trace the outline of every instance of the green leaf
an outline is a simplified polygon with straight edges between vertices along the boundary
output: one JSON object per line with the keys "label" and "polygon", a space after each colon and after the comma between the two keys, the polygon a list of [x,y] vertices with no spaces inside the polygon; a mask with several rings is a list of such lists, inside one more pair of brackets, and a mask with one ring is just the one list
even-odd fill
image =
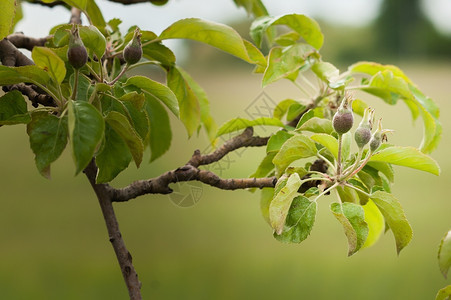
{"label": "green leaf", "polygon": [[239,7],[244,7],[249,15],[252,14],[256,17],[260,17],[266,15],[268,15],[268,12],[261,0],[234,0],[235,4]]}
{"label": "green leaf", "polygon": [[274,188],[264,188],[261,190],[260,207],[262,215],[266,222],[270,225],[269,212],[269,207],[272,200],[274,196]]}
{"label": "green leaf", "polygon": [[[89,93],[91,86],[91,80],[85,76],[79,73],[79,79],[77,87],[77,90],[76,101],[89,101],[88,93]],[[75,73],[73,73],[70,78],[70,82],[71,90],[73,89],[75,78]]]}
{"label": "green leaf", "polygon": [[383,65],[378,63],[362,61],[354,64],[349,67],[348,70],[353,73],[362,73],[367,74],[372,76],[380,72],[384,71],[388,71],[392,72],[394,76],[400,77],[409,83],[412,83],[410,79],[397,67],[393,65]]}
{"label": "green leaf", "polygon": [[142,76],[133,76],[128,79],[125,85],[133,85],[139,88],[148,94],[162,102],[168,107],[175,116],[179,117],[179,106],[177,98],[173,92],[167,87],[158,82],[152,80],[146,77]]}
{"label": "green leaf", "polygon": [[330,63],[321,61],[317,61],[312,67],[312,71],[322,80],[328,83],[329,84],[334,83],[335,85],[337,81],[339,76],[339,71],[335,66]]}
{"label": "green leaf", "polygon": [[323,46],[324,37],[318,24],[316,21],[304,15],[298,14],[290,14],[277,18],[271,25],[285,25],[296,31],[306,42],[314,47],[319,50]]}
{"label": "green leaf", "polygon": [[162,105],[154,98],[150,96],[146,96],[146,110],[149,117],[150,123],[150,134],[149,138],[151,153],[151,162],[163,155],[170,147],[171,143],[172,135],[170,124],[169,117],[166,111]]}
{"label": "green leaf", "polygon": [[364,209],[359,205],[352,203],[347,202],[342,204],[338,203],[332,203],[330,207],[331,211],[337,219],[343,226],[346,235],[348,240],[348,256],[350,256],[357,252],[364,244],[367,238],[369,229],[368,230],[368,225],[365,221],[364,216]]}
{"label": "green leaf", "polygon": [[26,124],[30,122],[31,118],[27,110],[27,104],[22,94],[18,91],[12,91],[0,97],[0,125]]}
{"label": "green leaf", "polygon": [[375,244],[384,231],[385,223],[384,217],[380,211],[370,198],[367,203],[363,206],[365,217],[365,221],[368,225],[369,230],[367,238],[362,248],[366,248],[370,247]]}
{"label": "green leaf", "polygon": [[9,67],[0,65],[0,85],[10,85],[24,82],[27,83],[38,83],[47,87],[50,83],[50,77],[48,73],[42,69],[35,65],[24,66],[18,67]]}
{"label": "green leaf", "polygon": [[373,161],[371,161],[367,163],[367,166],[369,166],[377,170],[386,176],[388,180],[392,183],[394,182],[394,172],[393,168],[389,163]]}
{"label": "green leaf", "polygon": [[405,80],[399,77],[394,76],[392,72],[388,70],[376,74],[372,77],[368,86],[361,89],[378,97],[379,97],[389,104],[393,105],[396,104],[399,98],[411,99],[412,97],[408,86]]}
{"label": "green leaf", "polygon": [[137,167],[141,164],[143,155],[144,148],[143,143],[139,135],[130,123],[127,117],[118,112],[112,111],[105,117],[105,122],[114,129],[117,134],[122,138],[128,147],[134,160]]}
{"label": "green leaf", "polygon": [[336,160],[338,157],[338,142],[336,138],[330,135],[326,134],[312,134],[311,139],[327,148],[335,158]]}
{"label": "green leaf", "polygon": [[314,20],[304,15],[298,14],[292,14],[279,17],[263,17],[259,18],[251,24],[250,34],[253,39],[260,48],[264,35],[272,26],[279,25],[285,25],[289,27],[298,33],[305,41],[316,49],[320,49],[323,43],[324,39],[323,35],[317,22]]}
{"label": "green leaf", "polygon": [[342,202],[346,202],[358,204],[359,202],[359,196],[356,190],[347,186],[337,186],[336,189]]}
{"label": "green leaf", "polygon": [[372,76],[370,83],[361,89],[365,91],[381,98],[386,102],[390,104],[395,104],[399,98],[403,99],[411,111],[414,121],[421,112],[424,123],[424,130],[423,139],[420,148],[423,153],[428,153],[434,150],[437,146],[441,137],[442,127],[438,119],[439,115],[439,111],[438,107],[433,100],[425,96],[400,69],[394,66],[363,62],[352,66],[348,69],[354,73],[364,73]]}
{"label": "green leaf", "polygon": [[308,131],[316,133],[324,133],[329,135],[333,133],[334,131],[331,121],[327,119],[315,117],[312,118],[308,120],[300,126],[296,128],[296,131]]}
{"label": "green leaf", "polygon": [[[79,28],[80,36],[83,42],[87,49],[92,51],[99,59],[103,57],[106,49],[106,40],[103,34],[99,30],[98,28],[92,25],[87,26],[80,26]],[[94,2],[93,0],[88,2]]]}
{"label": "green leaf", "polygon": [[351,144],[353,140],[352,136],[351,138],[351,133],[349,130],[348,132],[342,135],[342,157],[343,161],[346,161],[349,157],[351,153]]}
{"label": "green leaf", "polygon": [[445,278],[447,278],[447,274],[451,266],[451,230],[447,232],[447,233],[442,239],[439,247],[438,254],[438,259],[440,270]]}
{"label": "green leaf", "polygon": [[376,191],[375,193],[371,194],[370,198],[379,209],[388,225],[392,231],[394,235],[396,242],[397,250],[398,254],[411,241],[412,237],[412,230],[410,225],[399,202],[393,195],[386,192],[380,191]]}
{"label": "green leaf", "polygon": [[142,140],[142,141],[146,141],[149,137],[150,129],[150,123],[148,115],[146,111],[142,108],[139,109],[130,102],[125,101],[127,102],[123,102],[127,109],[128,113],[127,117],[131,124]]}
{"label": "green leaf", "polygon": [[273,117],[278,119],[281,120],[282,120],[283,117],[287,112],[290,106],[297,104],[298,104],[298,102],[292,99],[286,99],[278,103],[274,110],[273,115]]}
{"label": "green leaf", "polygon": [[96,157],[96,163],[99,169],[96,179],[96,183],[107,183],[113,180],[117,175],[128,167],[132,157],[128,148],[124,141],[112,128],[112,127],[106,124],[105,129],[105,137],[104,144],[100,153]]}
{"label": "green leaf", "polygon": [[178,69],[184,78],[186,82],[193,91],[197,98],[199,102],[200,108],[200,116],[202,124],[203,124],[210,141],[213,143],[216,138],[217,125],[210,113],[210,106],[208,98],[205,92],[199,84],[185,71],[178,67]]}
{"label": "green leaf", "polygon": [[11,33],[11,31],[13,27],[13,23],[16,11],[16,0],[4,0],[0,2],[0,9],[2,16],[0,20],[0,40],[1,40]]}
{"label": "green leaf", "polygon": [[262,125],[269,126],[283,127],[284,125],[279,119],[273,118],[262,117],[253,120],[249,120],[241,118],[237,118],[229,121],[224,124],[219,128],[216,136],[218,137],[225,134],[237,131],[250,127]]}
{"label": "green leaf", "polygon": [[104,121],[99,111],[92,105],[87,102],[81,102],[83,101],[76,102],[69,99],[68,104],[69,109],[68,120],[69,135],[71,143],[73,156],[76,167],[76,174],[83,170],[89,163],[93,157],[97,147],[101,141],[103,137],[105,125]]}
{"label": "green leaf", "polygon": [[29,136],[30,146],[35,156],[36,165],[40,174],[47,178],[50,178],[50,164],[57,160],[65,148],[68,140],[68,130],[67,117],[60,118],[46,112],[32,113],[32,121],[27,126],[27,132]]}
{"label": "green leaf", "polygon": [[266,58],[258,48],[250,42],[244,39],[243,38],[243,42],[249,57],[258,67],[266,68],[267,63]]}
{"label": "green leaf", "polygon": [[374,161],[385,162],[392,164],[403,166],[416,169],[438,175],[440,174],[440,169],[436,161],[431,158],[417,149],[413,147],[392,146],[376,152],[371,158],[370,161]]}
{"label": "green leaf", "polygon": [[295,44],[300,38],[300,34],[294,31],[291,31],[280,35],[273,41],[282,46],[289,46]]}
{"label": "green leaf", "polygon": [[315,111],[314,109],[310,109],[304,113],[301,117],[296,127],[297,128],[301,127],[302,125],[310,119],[314,117],[315,117]]}
{"label": "green leaf", "polygon": [[299,116],[304,112],[306,111],[306,107],[304,105],[297,103],[295,103],[288,108],[287,117],[286,116],[287,121],[292,121],[298,117]]}
{"label": "green leaf", "polygon": [[294,173],[289,177],[287,182],[285,186],[277,193],[272,201],[271,201],[269,209],[269,215],[271,226],[275,231],[276,235],[280,235],[282,232],[285,224],[286,218],[292,202],[294,198],[298,193],[297,192],[301,184],[301,180],[298,174]]}
{"label": "green leaf", "polygon": [[276,154],[276,152],[269,152],[261,162],[257,169],[253,174],[248,177],[253,178],[259,178],[266,177],[273,169],[274,171],[274,165],[272,162],[273,159]]}
{"label": "green leaf", "polygon": [[419,110],[422,116],[424,125],[423,128],[423,138],[420,146],[420,150],[424,153],[429,153],[433,151],[437,147],[440,140],[441,139],[442,127],[439,121],[432,116],[425,108],[420,106]]}
{"label": "green leaf", "polygon": [[[94,0],[63,0],[64,2],[73,7],[79,8],[81,10],[87,15],[90,21],[94,25],[98,27],[102,28],[106,26],[106,23],[101,12],[99,8]],[[58,0],[42,0],[42,2],[47,3],[51,3],[56,1]]]}
{"label": "green leaf", "polygon": [[451,296],[451,285],[448,285],[448,286],[439,290],[436,296],[436,299],[434,300],[450,300]]}
{"label": "green leaf", "polygon": [[292,203],[287,216],[285,226],[282,233],[280,235],[274,234],[274,237],[279,241],[289,243],[300,243],[307,238],[311,231],[313,227],[316,217],[317,203],[301,195],[293,199]]}
{"label": "green leaf", "polygon": [[86,13],[89,17],[94,26],[98,27],[99,28],[103,28],[107,25],[101,12],[95,1],[88,1],[87,4],[86,9]]}
{"label": "green leaf", "polygon": [[293,136],[294,135],[284,130],[280,130],[274,134],[270,137],[267,144],[266,151],[267,153],[279,151],[282,146],[287,140]]}
{"label": "green leaf", "polygon": [[309,137],[302,135],[295,135],[286,141],[282,146],[280,150],[276,155],[273,160],[273,162],[276,167],[276,173],[279,177],[291,163],[298,159],[311,157],[316,155],[316,148],[315,144]]}
{"label": "green leaf", "polygon": [[[93,53],[99,58],[103,57],[106,49],[106,40],[104,36],[97,27],[90,25],[88,26],[79,26],[79,33],[81,38],[91,57]],[[53,42],[56,47],[61,47],[68,44],[69,40],[70,30],[72,26],[71,24],[66,24],[58,27],[54,34],[53,38]]]}
{"label": "green leaf", "polygon": [[205,43],[215,47],[240,58],[250,63],[256,63],[250,58],[243,40],[237,32],[232,28],[222,24],[217,23],[196,18],[188,18],[177,21],[164,30],[159,37],[161,39],[189,39]]}
{"label": "green leaf", "polygon": [[169,88],[173,91],[177,98],[180,109],[180,119],[184,124],[187,131],[189,138],[197,130],[201,120],[201,114],[199,101],[195,93],[191,87],[177,68],[173,67],[174,68],[170,68],[167,74],[167,84]]}
{"label": "green leaf", "polygon": [[303,44],[295,44],[295,45],[283,48],[281,47],[275,47],[271,49],[268,60],[268,64],[264,73],[262,81],[262,86],[264,87],[269,84],[286,77],[292,73],[296,71],[304,65],[309,64],[308,57],[316,53],[315,49],[309,45]]}
{"label": "green leaf", "polygon": [[15,14],[13,19],[13,23],[11,28],[11,32],[14,32],[15,27],[19,21],[21,21],[23,18],[23,13],[22,4],[20,1],[16,1],[15,10]]}
{"label": "green leaf", "polygon": [[146,45],[142,47],[143,52],[143,56],[149,60],[155,60],[162,63],[163,66],[172,66],[176,63],[176,58],[173,52],[168,48],[162,44],[160,43],[155,43],[155,42]]}
{"label": "green leaf", "polygon": [[365,109],[369,106],[365,103],[365,102],[359,99],[355,99],[352,103],[352,111],[357,114],[363,117]]}

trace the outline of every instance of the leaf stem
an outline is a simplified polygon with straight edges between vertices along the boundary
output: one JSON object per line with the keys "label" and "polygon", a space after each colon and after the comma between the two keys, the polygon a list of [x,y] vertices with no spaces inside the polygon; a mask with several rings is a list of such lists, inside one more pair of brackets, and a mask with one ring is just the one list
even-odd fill
{"label": "leaf stem", "polygon": [[324,160],[332,169],[335,173],[336,172],[336,168],[332,162],[331,162],[326,158],[318,152],[317,155],[320,159]]}
{"label": "leaf stem", "polygon": [[370,197],[372,196],[368,193],[367,193],[359,188],[356,187],[348,183],[345,183],[345,186],[349,187],[361,193],[362,193],[368,197]]}
{"label": "leaf stem", "polygon": [[31,83],[35,84],[37,86],[47,93],[50,96],[57,102],[58,107],[62,107],[63,106],[63,102],[61,98],[60,100],[52,91],[51,92],[48,88],[36,81],[31,81]]}
{"label": "leaf stem", "polygon": [[358,152],[355,163],[350,167],[345,170],[342,175],[342,178],[346,178],[347,176],[348,175],[352,173],[358,166],[362,157],[363,153],[363,148],[360,148]]}
{"label": "leaf stem", "polygon": [[146,61],[138,63],[137,63],[129,67],[128,70],[132,70],[132,69],[146,65],[161,65],[161,63],[157,61]]}
{"label": "leaf stem", "polygon": [[336,174],[337,172],[337,177],[340,177],[341,173],[342,163],[342,140],[343,142],[342,134],[339,134],[338,137],[338,147],[337,164],[337,169]]}
{"label": "leaf stem", "polygon": [[101,59],[101,57],[98,61],[100,72],[100,80],[99,82],[103,83],[104,78],[103,65]]}
{"label": "leaf stem", "polygon": [[130,65],[126,64],[121,71],[117,76],[117,77],[107,84],[111,85],[114,85],[124,74],[128,69],[129,66]]}
{"label": "leaf stem", "polygon": [[158,38],[151,40],[146,42],[142,44],[142,47],[144,47],[152,43],[159,42],[163,41],[162,40]]}
{"label": "leaf stem", "polygon": [[86,64],[86,65],[89,70],[91,74],[92,75],[93,75],[96,80],[96,81],[101,82],[102,82],[102,80],[99,76],[89,64]]}
{"label": "leaf stem", "polygon": [[364,167],[371,157],[372,155],[372,151],[370,150],[367,155],[363,162],[362,162],[358,168],[351,172],[352,173],[348,175],[342,180],[346,180],[353,177],[355,175]]}
{"label": "leaf stem", "polygon": [[73,91],[71,97],[72,100],[75,100],[77,95],[78,84],[79,70],[80,69],[75,69],[74,76],[75,76],[74,78],[74,82]]}

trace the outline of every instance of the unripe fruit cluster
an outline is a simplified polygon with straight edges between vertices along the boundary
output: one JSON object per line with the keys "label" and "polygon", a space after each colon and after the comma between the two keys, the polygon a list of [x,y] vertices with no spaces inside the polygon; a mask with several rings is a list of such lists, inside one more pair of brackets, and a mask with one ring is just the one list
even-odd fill
{"label": "unripe fruit cluster", "polygon": [[352,110],[351,103],[352,105],[352,100],[350,100],[348,96],[346,96],[341,103],[341,104],[334,116],[332,121],[334,129],[339,135],[345,134],[346,133],[352,128],[354,120]]}
{"label": "unripe fruit cluster", "polygon": [[67,57],[70,65],[76,69],[80,69],[87,63],[88,59],[88,54],[86,49],[79,35],[78,27],[74,26],[72,29],[70,34],[69,45],[67,53]]}
{"label": "unripe fruit cluster", "polygon": [[142,57],[143,52],[142,49],[141,38],[141,34],[139,28],[136,28],[134,34],[133,38],[129,43],[124,49],[123,53],[124,59],[128,65],[131,65],[136,63],[139,62]]}
{"label": "unripe fruit cluster", "polygon": [[369,143],[372,136],[371,132],[372,126],[372,122],[374,111],[374,110],[369,107],[365,109],[363,118],[355,132],[354,135],[355,140],[357,144],[360,149],[362,148]]}
{"label": "unripe fruit cluster", "polygon": [[[374,110],[369,107],[365,109],[363,118],[354,134],[354,138],[359,149],[363,149],[369,142],[370,146],[370,151],[375,152],[379,148],[383,141],[386,133],[392,130],[382,130],[381,120],[379,120],[377,130],[373,133],[371,133],[374,115]],[[332,122],[334,130],[340,135],[347,133],[352,128],[354,120],[352,109],[352,100],[350,95],[346,95],[334,116]]]}

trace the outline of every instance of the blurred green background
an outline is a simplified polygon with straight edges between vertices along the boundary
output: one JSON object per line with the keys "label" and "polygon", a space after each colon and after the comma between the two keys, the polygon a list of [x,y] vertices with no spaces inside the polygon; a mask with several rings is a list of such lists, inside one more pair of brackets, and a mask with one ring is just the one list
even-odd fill
{"label": "blurred green background", "polygon": [[[422,90],[439,104],[442,113],[443,137],[439,149],[432,154],[443,170],[440,177],[400,167],[395,168],[397,177],[393,192],[401,202],[414,231],[414,237],[410,245],[397,257],[392,232],[383,235],[377,244],[348,258],[346,238],[340,225],[329,211],[329,204],[336,199],[332,195],[321,199],[315,226],[309,238],[300,245],[282,245],[272,237],[271,230],[260,215],[259,192],[223,191],[202,185],[202,195],[197,205],[187,208],[176,206],[168,195],[150,195],[115,205],[122,232],[140,277],[144,299],[347,299],[433,299],[438,289],[450,283],[440,275],[436,259],[439,240],[451,226],[451,203],[448,190],[451,179],[451,145],[449,108],[451,71],[450,48],[442,47],[443,56],[429,50],[410,53],[388,49],[389,42],[377,42],[378,27],[344,28],[321,21],[326,37],[325,58],[342,66],[359,59],[376,59],[399,65]],[[75,177],[70,150],[52,166],[52,180],[45,180],[36,170],[24,126],[5,126],[0,129],[1,202],[0,219],[0,299],[126,299],[128,295],[110,243],[96,198],[83,174]],[[259,76],[251,74],[251,68],[211,48],[190,44],[193,59],[185,62],[186,68],[205,89],[210,98],[212,113],[218,124],[235,117],[247,117],[258,109],[264,109],[265,103],[276,103],[288,97],[300,97],[299,92],[285,81],[267,87],[263,96]],[[209,146],[204,135],[187,140],[184,128],[177,120],[172,120],[174,136],[171,150],[162,158],[151,164],[144,163],[138,171],[133,165],[115,180],[114,187],[124,186],[133,180],[153,177],[186,163],[195,149],[205,150]],[[389,142],[401,145],[419,145],[422,133],[421,122],[412,123],[406,105],[386,106],[381,100],[365,95],[365,100],[377,109],[377,117],[383,116],[384,127],[397,130]],[[223,177],[245,177],[253,172],[264,153],[264,149],[247,149],[237,154],[233,152],[217,171]],[[186,193],[194,185],[184,184],[179,187]],[[437,42],[446,43],[447,38],[439,36]],[[259,127],[258,134],[270,134]]]}

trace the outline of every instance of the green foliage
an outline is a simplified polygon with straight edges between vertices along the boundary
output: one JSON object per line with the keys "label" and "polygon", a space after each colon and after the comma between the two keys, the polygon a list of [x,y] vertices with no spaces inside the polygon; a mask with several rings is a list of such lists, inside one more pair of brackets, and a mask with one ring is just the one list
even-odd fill
{"label": "green foliage", "polygon": [[365,221],[365,216],[364,209],[359,205],[352,203],[346,202],[344,203],[332,203],[330,207],[331,211],[337,219],[342,225],[348,240],[348,256],[350,256],[358,251],[364,244],[367,238],[369,229],[368,225]]}
{"label": "green foliage", "polygon": [[[43,107],[28,111],[24,98],[17,92],[11,92],[0,98],[0,125],[26,124],[38,171],[46,177],[50,177],[50,166],[69,144],[73,154],[77,175],[95,158],[98,168],[97,183],[108,183],[128,167],[132,159],[139,168],[146,149],[150,148],[151,162],[160,157],[170,148],[172,135],[167,109],[182,122],[190,138],[203,127],[212,145],[219,136],[256,126],[270,126],[275,129],[268,141],[265,155],[252,177],[277,176],[276,188],[264,188],[261,203],[262,214],[274,231],[274,237],[282,242],[299,243],[306,239],[312,230],[321,197],[335,191],[338,198],[329,208],[342,226],[348,241],[348,255],[375,244],[387,224],[394,235],[398,253],[411,241],[412,231],[400,203],[391,193],[391,185],[394,181],[393,164],[440,175],[439,165],[427,155],[437,147],[442,132],[437,105],[428,97],[396,66],[361,61],[352,65],[343,73],[331,63],[323,60],[320,50],[325,40],[317,21],[297,13],[271,18],[260,0],[234,0],[257,18],[250,27],[250,35],[259,48],[265,40],[269,47],[267,56],[229,26],[195,18],[182,19],[169,26],[160,34],[132,27],[125,33],[119,32],[120,19],[105,21],[94,0],[62,0],[67,4],[83,10],[91,25],[77,27],[88,54],[88,63],[76,70],[67,62],[70,24],[56,25],[50,32],[52,37],[44,47],[34,47],[32,57],[36,65],[20,67],[0,66],[0,85],[30,83],[39,87],[55,100],[55,107]],[[299,95],[281,101],[274,109],[273,116],[249,120],[237,117],[218,128],[211,114],[207,94],[191,76],[177,65],[175,54],[163,43],[169,39],[189,39],[212,46],[255,66],[254,72],[262,74],[262,87],[286,78],[299,89]],[[339,107],[350,102],[347,113],[350,120],[371,110],[364,97],[356,98],[354,91],[372,94],[391,106],[403,101],[409,109],[414,120],[421,116],[425,130],[419,148],[381,144],[390,130],[384,129],[379,121],[377,128],[373,129],[374,117],[367,115],[373,148],[362,142],[353,154],[353,129],[337,133],[333,117]],[[137,64],[120,64],[124,49],[134,36],[134,32],[140,32],[143,57]],[[145,76],[129,76],[128,70],[149,64],[157,66],[167,75],[163,84]],[[5,17],[0,23],[0,35],[8,35],[14,19],[14,1],[4,1],[0,6]],[[439,256],[442,273],[449,268],[448,242],[443,240]],[[48,4],[55,0],[43,0]]]}
{"label": "green foliage", "polygon": [[[300,188],[295,192],[293,187],[288,191],[286,186],[281,195],[275,191],[272,201],[268,204],[268,193],[265,194],[264,208],[269,207],[269,214],[263,209],[264,215],[273,229],[276,239],[288,242],[300,242],[307,237],[313,225],[314,215],[312,207],[316,210],[318,199],[336,189],[340,201],[331,205],[332,213],[343,226],[348,242],[350,256],[365,247],[369,247],[377,241],[387,224],[394,234],[398,253],[411,241],[412,231],[399,201],[392,195],[390,186],[394,181],[393,165],[399,165],[439,175],[440,171],[438,164],[427,154],[437,147],[441,134],[438,106],[431,99],[424,95],[412,81],[396,66],[367,62],[352,64],[344,74],[330,62],[323,61],[319,51],[323,43],[323,36],[316,22],[303,15],[293,14],[275,18],[266,16],[259,18],[252,24],[250,34],[259,47],[265,38],[270,47],[266,67],[257,66],[255,72],[263,74],[262,81],[263,86],[285,79],[292,81],[304,98],[296,101],[294,97],[282,101],[275,107],[273,115],[276,119],[289,121],[299,120],[295,127],[283,126],[284,130],[273,134],[268,142],[267,153],[253,176],[258,177],[275,173],[279,180],[292,179],[293,167],[303,166],[301,185],[307,181],[313,182],[313,188],[306,189]],[[351,152],[354,132],[336,133],[331,120],[340,105],[349,100],[355,113],[362,116],[369,105],[361,98],[357,99],[352,92],[357,90],[375,95],[388,104],[395,105],[400,100],[404,101],[411,112],[414,120],[421,116],[424,124],[423,140],[419,148],[388,145],[379,146],[386,138],[386,134],[392,130],[383,129],[380,120],[377,128],[373,130],[374,119],[373,112],[366,116],[372,143],[370,149],[367,135],[356,153]],[[313,159],[319,161],[328,170],[319,172],[313,168]],[[304,212],[310,212],[309,217],[299,217],[300,222],[295,222],[289,217]],[[317,77],[316,85],[307,80],[307,75]],[[289,29],[278,33],[277,25],[284,25]],[[285,227],[281,224],[285,219]]]}

